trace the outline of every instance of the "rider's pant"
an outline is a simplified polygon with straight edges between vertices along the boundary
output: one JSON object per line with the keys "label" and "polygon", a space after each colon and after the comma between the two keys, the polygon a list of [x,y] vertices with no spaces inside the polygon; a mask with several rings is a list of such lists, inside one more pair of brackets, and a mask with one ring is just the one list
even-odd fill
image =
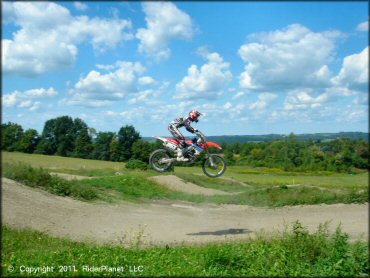
{"label": "rider's pant", "polygon": [[179,130],[173,125],[170,125],[169,124],[168,129],[173,136],[175,138],[180,141],[180,144],[184,147],[186,145],[185,142],[185,138]]}

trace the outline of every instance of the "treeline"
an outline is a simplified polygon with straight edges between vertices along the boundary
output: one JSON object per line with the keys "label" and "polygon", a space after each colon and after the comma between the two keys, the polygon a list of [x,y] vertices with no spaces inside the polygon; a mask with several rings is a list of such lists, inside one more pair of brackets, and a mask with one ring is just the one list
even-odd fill
{"label": "treeline", "polygon": [[1,149],[7,151],[17,151],[21,152],[81,158],[114,161],[128,161],[131,159],[135,159],[147,162],[150,154],[158,145],[158,143],[150,143],[142,140],[139,133],[133,126],[129,125],[120,128],[118,133],[112,132],[98,132],[94,129],[89,127],[84,121],[78,118],[74,119],[68,116],[62,116],[46,121],[41,135],[34,129],[24,130],[21,125],[9,122],[1,125],[2,142]]}
{"label": "treeline", "polygon": [[[25,130],[18,124],[9,122],[1,125],[2,144],[1,150],[43,154],[112,161],[135,161],[139,160],[147,163],[151,152],[162,146],[161,141],[151,142],[141,139],[139,132],[131,125],[122,126],[118,132],[96,132],[94,128],[89,128],[85,122],[79,118],[73,119],[67,115],[46,121],[41,135],[34,129]],[[222,144],[224,155],[229,165],[245,165],[257,167],[264,167],[277,168],[289,171],[322,171],[351,172],[355,169],[369,169],[369,143],[363,139],[340,138],[329,141],[324,141],[308,139],[304,141],[298,140],[294,133],[281,139],[265,142],[254,142],[227,144]]]}
{"label": "treeline", "polygon": [[228,165],[247,165],[257,167],[263,167],[278,168],[289,171],[321,171],[352,172],[355,168],[362,169],[369,169],[369,143],[362,139],[355,140],[348,138],[341,138],[325,142],[308,139],[305,141],[299,141],[293,133],[282,140],[277,140],[270,142],[247,143],[221,144],[223,146],[225,157],[228,161]]}
{"label": "treeline", "polygon": [[[236,143],[259,142],[264,142],[280,140],[284,140],[288,136],[281,134],[268,134],[264,135],[233,135],[213,136],[209,136],[207,139],[214,142],[232,144]],[[302,134],[295,134],[297,141],[306,141],[311,139],[315,141],[329,141],[342,138],[347,138],[355,140],[360,139],[364,139],[367,143],[369,140],[369,133],[361,132],[340,132],[336,133],[324,133]]]}

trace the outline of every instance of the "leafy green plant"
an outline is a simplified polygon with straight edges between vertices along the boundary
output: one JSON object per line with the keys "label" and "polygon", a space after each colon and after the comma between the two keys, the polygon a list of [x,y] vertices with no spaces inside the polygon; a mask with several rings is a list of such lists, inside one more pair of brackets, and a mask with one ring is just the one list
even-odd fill
{"label": "leafy green plant", "polygon": [[68,181],[56,176],[49,174],[45,169],[39,168],[34,168],[24,163],[15,163],[17,164],[3,163],[3,175],[8,178],[15,180],[29,186],[34,187],[39,187],[44,189],[48,191],[53,194],[61,196],[69,196],[84,200],[92,200],[97,198],[98,196],[94,189],[85,185],[80,185],[76,184],[76,181]]}
{"label": "leafy green plant", "polygon": [[[317,277],[326,277],[330,276],[341,277],[349,277],[368,276],[370,270],[368,257],[369,252],[367,243],[358,241],[354,243],[350,243],[347,235],[338,227],[334,233],[330,232],[328,223],[321,224],[315,232],[311,233],[297,220],[290,229],[288,226],[284,232],[275,234],[257,233],[255,239],[246,240],[237,242],[217,243],[211,243],[193,246],[187,245],[161,245],[157,246],[147,245],[143,248],[143,240],[144,228],[140,229],[129,246],[121,244],[129,241],[118,242],[119,245],[102,245],[77,242],[66,239],[54,238],[42,232],[33,231],[28,229],[18,230],[6,226],[2,226],[2,276],[20,276],[19,266],[24,265],[34,266],[41,265],[74,265],[77,272],[53,273],[46,273],[41,276],[116,276],[120,275],[163,276],[259,276],[300,277],[304,276]],[[109,266],[132,265],[142,266],[142,272],[133,273],[128,270],[124,273],[108,273],[103,271],[91,272],[84,272],[81,267],[85,265],[98,266],[105,265]],[[15,269],[12,273],[7,270],[10,265]]]}
{"label": "leafy green plant", "polygon": [[126,168],[128,169],[132,169],[147,170],[148,166],[148,164],[140,160],[134,159],[130,159],[126,164]]}

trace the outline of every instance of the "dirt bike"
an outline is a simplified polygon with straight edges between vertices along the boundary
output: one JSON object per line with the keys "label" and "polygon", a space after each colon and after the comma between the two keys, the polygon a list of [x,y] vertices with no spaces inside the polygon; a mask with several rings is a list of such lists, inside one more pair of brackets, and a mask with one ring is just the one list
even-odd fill
{"label": "dirt bike", "polygon": [[[203,172],[210,177],[219,177],[225,172],[226,168],[226,162],[224,158],[219,154],[213,154],[209,153],[209,148],[214,147],[221,150],[222,148],[217,143],[211,142],[207,142],[203,134],[199,131],[195,133],[199,138],[197,139],[196,137],[191,140],[185,140],[186,145],[184,153],[184,157],[190,160],[184,163],[192,164],[195,162],[196,158],[200,156],[201,153],[205,152],[206,157],[202,165]],[[154,137],[155,138],[162,141],[164,149],[159,149],[152,152],[149,159],[149,163],[152,169],[156,171],[161,172],[169,171],[177,159],[176,157],[178,149],[180,148],[180,142],[174,138]]]}

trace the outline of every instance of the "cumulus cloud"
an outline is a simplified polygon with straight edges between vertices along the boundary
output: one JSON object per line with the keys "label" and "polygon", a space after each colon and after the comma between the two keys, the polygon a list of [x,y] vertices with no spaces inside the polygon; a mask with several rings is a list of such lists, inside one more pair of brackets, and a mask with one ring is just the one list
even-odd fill
{"label": "cumulus cloud", "polygon": [[114,47],[120,42],[131,39],[132,35],[124,31],[131,28],[131,22],[127,20],[113,19],[90,18],[86,16],[79,16],[75,17],[70,14],[69,10],[62,6],[55,3],[45,2],[22,2],[8,3],[2,3],[4,8],[3,15],[8,20],[21,27],[18,31],[14,32],[12,39],[2,39],[2,45],[3,73],[27,76],[33,76],[42,74],[48,71],[70,66],[75,62],[78,52],[77,44],[81,43],[85,41],[90,41],[94,48],[99,51]]}
{"label": "cumulus cloud", "polygon": [[277,95],[272,93],[263,93],[258,96],[258,100],[255,102],[251,104],[250,104],[248,108],[251,110],[255,110],[257,111],[261,110],[265,110],[271,102],[275,100],[277,97]]}
{"label": "cumulus cloud", "polygon": [[182,99],[214,99],[221,95],[225,87],[232,79],[232,74],[229,68],[230,64],[224,61],[222,56],[215,52],[211,53],[207,51],[203,50],[199,53],[208,61],[198,69],[197,65],[191,65],[188,69],[188,74],[176,86],[176,93],[175,98]]}
{"label": "cumulus cloud", "polygon": [[367,21],[363,22],[357,25],[356,30],[356,31],[363,32],[368,32],[369,30],[369,23],[370,22]]}
{"label": "cumulus cloud", "polygon": [[341,36],[341,33],[337,31],[331,31],[316,33],[299,24],[293,24],[283,29],[270,32],[253,34],[249,36],[250,42],[241,46],[238,52],[243,61],[246,63],[245,70],[240,76],[240,87],[251,90],[274,90],[289,89],[308,86],[313,87],[325,87],[330,85],[330,81],[331,73],[326,65],[333,57],[335,46],[335,40]]}
{"label": "cumulus cloud", "polygon": [[138,81],[140,85],[145,86],[153,86],[158,84],[158,82],[156,80],[149,76],[142,76],[144,77],[140,77]]}
{"label": "cumulus cloud", "polygon": [[20,91],[15,91],[9,94],[2,95],[2,102],[5,107],[10,107],[27,108],[31,111],[35,111],[41,107],[41,102],[38,100],[42,100],[46,98],[52,98],[58,95],[58,93],[52,86],[48,89],[41,88],[39,89],[33,89],[22,92]]}
{"label": "cumulus cloud", "polygon": [[138,51],[152,57],[158,61],[169,58],[171,51],[168,46],[171,39],[183,39],[187,40],[192,38],[195,33],[191,18],[188,14],[176,7],[173,3],[167,2],[144,2],[142,5],[145,15],[145,19],[147,24],[146,28],[139,28],[135,36],[140,40]]}
{"label": "cumulus cloud", "polygon": [[81,77],[80,79],[70,91],[72,98],[62,100],[62,103],[72,105],[79,105],[96,107],[103,106],[109,106],[113,104],[113,102],[124,98],[126,94],[137,92],[136,82],[137,76],[142,74],[146,69],[138,62],[118,61],[112,66],[114,70],[107,73],[102,73],[95,70],[90,71],[85,77]]}
{"label": "cumulus cloud", "polygon": [[368,92],[368,84],[369,72],[368,68],[369,62],[369,49],[367,46],[364,50],[358,53],[345,57],[343,61],[342,67],[338,75],[333,80],[334,84],[338,86],[343,86],[353,90],[363,91],[364,92]]}
{"label": "cumulus cloud", "polygon": [[74,6],[77,10],[82,11],[84,11],[88,9],[88,6],[85,4],[81,2],[74,2]]}

